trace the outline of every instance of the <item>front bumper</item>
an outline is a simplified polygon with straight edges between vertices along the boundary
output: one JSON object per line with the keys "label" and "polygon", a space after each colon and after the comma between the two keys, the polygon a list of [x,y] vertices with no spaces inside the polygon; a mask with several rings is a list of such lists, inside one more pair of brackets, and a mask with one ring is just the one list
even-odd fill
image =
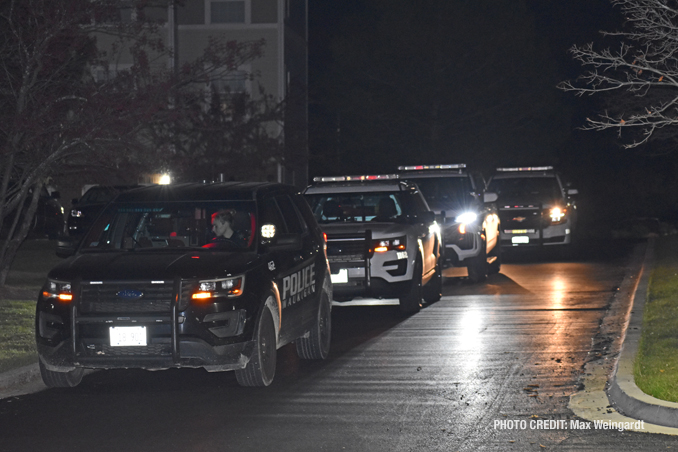
{"label": "front bumper", "polygon": [[[248,323],[247,299],[232,299],[196,306],[185,302],[188,290],[179,281],[175,283],[146,285],[140,282],[132,285],[146,289],[145,298],[137,300],[115,300],[111,294],[119,293],[128,283],[93,284],[79,283],[73,285],[77,295],[73,303],[62,303],[52,298],[39,297],[36,313],[36,341],[40,358],[49,370],[66,371],[78,367],[106,369],[125,368],[163,369],[173,367],[203,367],[209,371],[236,370],[246,366],[254,349],[251,328],[247,328]],[[113,340],[113,328],[140,333],[142,340],[137,343],[117,342]]]}

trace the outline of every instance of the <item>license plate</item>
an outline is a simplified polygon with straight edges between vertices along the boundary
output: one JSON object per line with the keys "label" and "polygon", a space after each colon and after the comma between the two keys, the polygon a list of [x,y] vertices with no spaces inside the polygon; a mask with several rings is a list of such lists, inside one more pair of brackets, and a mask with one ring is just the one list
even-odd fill
{"label": "license plate", "polygon": [[128,326],[126,327],[109,327],[110,337],[110,346],[147,346],[146,326]]}
{"label": "license plate", "polygon": [[342,283],[347,283],[348,281],[348,273],[347,269],[340,269],[338,273],[336,274],[331,274],[331,280],[333,284]]}
{"label": "license plate", "polygon": [[528,244],[529,242],[529,237],[527,236],[515,236],[511,238],[513,244]]}

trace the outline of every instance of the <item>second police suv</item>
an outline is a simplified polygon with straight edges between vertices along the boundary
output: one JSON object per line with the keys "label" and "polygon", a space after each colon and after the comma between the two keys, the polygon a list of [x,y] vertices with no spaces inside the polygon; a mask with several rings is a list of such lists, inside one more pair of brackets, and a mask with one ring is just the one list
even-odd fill
{"label": "second police suv", "polygon": [[499,240],[500,221],[494,203],[497,199],[497,195],[491,192],[485,192],[485,183],[481,174],[467,171],[465,164],[441,164],[433,165],[399,166],[400,178],[417,183],[431,209],[442,216],[442,235],[446,266],[466,267],[469,280],[480,283],[489,274],[499,273],[501,264],[501,250]]}
{"label": "second police suv", "polygon": [[122,193],[108,205],[77,248],[62,247],[61,255],[73,255],[51,270],[37,302],[36,336],[41,376],[48,387],[76,386],[83,377],[83,369],[201,367],[209,371],[235,371],[238,383],[245,386],[267,386],[274,380],[277,349],[294,341],[300,359],[325,359],[330,348],[332,288],[323,235],[303,197],[292,187],[271,183],[231,183],[144,187]]}
{"label": "second police suv", "polygon": [[397,175],[319,177],[304,193],[316,219],[327,236],[328,258],[330,263],[335,301],[342,302],[358,297],[383,298],[398,298],[401,311],[408,313],[418,312],[422,304],[422,299],[428,302],[439,301],[442,291],[442,269],[440,229],[424,198],[416,185],[399,179]]}

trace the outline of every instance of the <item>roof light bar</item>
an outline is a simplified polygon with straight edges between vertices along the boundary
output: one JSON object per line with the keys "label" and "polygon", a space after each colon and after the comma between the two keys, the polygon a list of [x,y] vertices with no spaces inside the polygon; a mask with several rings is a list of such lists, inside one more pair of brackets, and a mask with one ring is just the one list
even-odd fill
{"label": "roof light bar", "polygon": [[529,171],[546,171],[553,170],[553,166],[541,166],[539,167],[523,167],[501,168],[497,168],[496,170],[500,172],[506,172]]}
{"label": "roof light bar", "polygon": [[313,180],[315,182],[332,182],[355,181],[361,181],[384,180],[390,180],[399,178],[397,174],[383,174],[381,175],[368,175],[346,176],[338,176],[318,177],[314,177]]}
{"label": "roof light bar", "polygon": [[397,167],[399,171],[424,170],[434,170],[457,169],[461,169],[466,168],[466,164],[449,164],[427,165],[401,166]]}

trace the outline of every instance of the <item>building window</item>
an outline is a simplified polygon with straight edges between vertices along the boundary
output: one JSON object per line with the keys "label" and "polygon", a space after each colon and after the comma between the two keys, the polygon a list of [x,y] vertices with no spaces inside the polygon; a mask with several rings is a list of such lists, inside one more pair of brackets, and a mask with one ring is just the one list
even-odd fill
{"label": "building window", "polygon": [[210,1],[210,23],[215,24],[222,24],[245,23],[245,1],[241,0],[237,1],[233,0],[234,1]]}

